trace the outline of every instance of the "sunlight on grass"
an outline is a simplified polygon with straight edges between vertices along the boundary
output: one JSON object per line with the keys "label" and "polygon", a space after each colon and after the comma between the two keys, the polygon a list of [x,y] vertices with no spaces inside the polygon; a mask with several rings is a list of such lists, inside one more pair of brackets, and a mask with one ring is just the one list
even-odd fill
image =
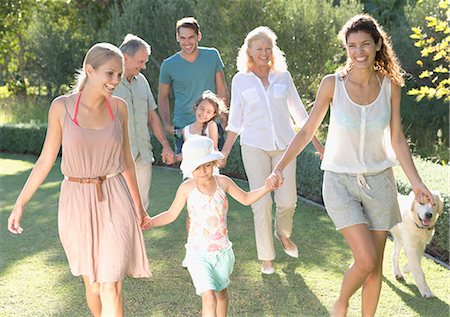
{"label": "sunlight on grass", "polygon": [[[61,285],[61,281],[68,272],[68,268],[66,263],[55,263],[50,260],[60,250],[46,250],[24,258],[11,264],[1,275],[0,292],[0,299],[2,311],[2,316],[48,316],[57,312],[62,305],[62,296],[67,288],[71,289],[65,285]],[[21,306],[22,310],[18,310]]]}
{"label": "sunlight on grass", "polygon": [[29,162],[10,159],[1,159],[0,162],[0,174],[1,176],[5,175],[14,175],[32,169],[34,165],[34,163]]}
{"label": "sunlight on grass", "polygon": [[[327,316],[338,295],[344,272],[351,263],[352,257],[340,233],[336,232],[324,209],[300,200],[294,220],[293,240],[298,244],[300,255],[299,259],[293,259],[284,254],[280,244],[275,241],[276,257],[274,262],[276,273],[269,276],[260,274],[260,262],[257,258],[254,238],[253,217],[250,207],[244,207],[231,199],[228,224],[236,258],[235,268],[231,277],[229,317],[252,316]],[[25,232],[19,237],[0,231],[0,317],[27,316],[90,316],[84,298],[84,288],[81,279],[71,275],[64,252],[58,238],[57,217],[57,202],[62,176],[57,163],[45,183],[29,203],[23,221]],[[154,277],[150,279],[124,279],[125,316],[200,316],[201,299],[195,293],[188,271],[181,267],[187,235],[185,225],[187,211],[183,211],[175,222],[168,226],[143,232],[150,265]],[[428,259],[421,261],[428,282],[436,298],[422,299],[410,275],[406,275],[406,282],[396,281],[391,272],[392,241],[388,241],[385,255],[383,285],[377,316],[448,316],[450,275],[448,270]],[[0,182],[0,225],[4,226],[15,199],[28,174],[35,157],[24,155],[20,156],[1,153],[2,178],[7,182]],[[151,216],[169,207],[180,181],[179,171],[155,167],[150,202]],[[360,316],[361,295],[359,291],[350,302],[349,317]],[[238,182],[243,188],[249,188],[245,182]],[[402,267],[406,260],[403,255],[400,260]]]}

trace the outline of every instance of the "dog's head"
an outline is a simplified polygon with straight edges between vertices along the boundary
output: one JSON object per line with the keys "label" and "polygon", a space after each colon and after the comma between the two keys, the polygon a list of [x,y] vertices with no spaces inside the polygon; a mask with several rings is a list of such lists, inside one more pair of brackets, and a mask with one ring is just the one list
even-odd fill
{"label": "dog's head", "polygon": [[433,228],[439,216],[443,210],[443,202],[441,198],[440,193],[436,191],[432,191],[433,196],[435,204],[434,207],[428,203],[422,204],[418,202],[414,199],[414,194],[412,191],[409,195],[413,197],[411,209],[413,219],[417,226],[423,228]]}

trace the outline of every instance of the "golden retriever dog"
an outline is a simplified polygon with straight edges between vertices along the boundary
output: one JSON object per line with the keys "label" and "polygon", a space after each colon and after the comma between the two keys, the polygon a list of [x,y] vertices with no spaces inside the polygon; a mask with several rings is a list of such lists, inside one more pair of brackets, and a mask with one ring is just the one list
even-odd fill
{"label": "golden retriever dog", "polygon": [[393,275],[399,280],[405,278],[399,268],[398,257],[403,246],[407,259],[407,263],[403,271],[405,274],[411,272],[413,279],[419,290],[422,297],[427,298],[434,296],[427,283],[421,265],[421,260],[423,256],[426,245],[431,241],[435,231],[434,227],[439,216],[443,210],[443,203],[439,193],[434,191],[432,192],[435,203],[435,207],[428,204],[421,204],[415,200],[415,196],[412,191],[408,196],[398,194],[398,200],[402,218],[402,222],[398,224],[391,229],[391,233],[394,239],[394,250],[392,256]]}

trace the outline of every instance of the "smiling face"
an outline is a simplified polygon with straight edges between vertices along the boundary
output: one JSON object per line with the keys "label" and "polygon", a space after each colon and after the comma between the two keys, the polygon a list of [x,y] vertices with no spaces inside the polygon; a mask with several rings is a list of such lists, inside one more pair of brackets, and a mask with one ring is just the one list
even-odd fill
{"label": "smiling face", "polygon": [[183,54],[190,55],[196,53],[198,49],[198,42],[199,42],[201,38],[201,33],[197,34],[193,29],[185,27],[180,27],[178,30],[176,37],[177,41],[178,42]]}
{"label": "smiling face", "polygon": [[255,66],[268,66],[270,62],[272,62],[273,55],[272,52],[273,46],[272,41],[268,38],[263,37],[259,39],[249,42],[248,53],[252,59]]}
{"label": "smiling face", "polygon": [[95,69],[89,64],[86,65],[86,73],[88,77],[88,85],[96,86],[94,88],[101,90],[103,94],[107,97],[111,97],[115,89],[121,80],[123,69],[122,59],[118,57],[112,57],[104,63],[96,68]]}
{"label": "smiling face", "polygon": [[203,100],[197,107],[195,111],[196,121],[201,123],[205,123],[211,121],[211,120],[216,114],[216,110],[214,106],[211,102],[207,100]]}
{"label": "smiling face", "polygon": [[147,64],[148,60],[148,52],[146,48],[145,47],[141,47],[134,55],[135,56],[131,56],[125,53],[124,58],[125,56],[125,75],[129,81],[132,77],[133,77],[137,75],[141,72],[141,70],[145,69],[145,64]]}
{"label": "smiling face", "polygon": [[377,44],[370,34],[366,32],[362,31],[358,31],[349,34],[347,38],[346,44],[348,57],[350,58],[355,68],[366,68],[373,67],[377,51],[379,51],[381,47],[381,39]]}

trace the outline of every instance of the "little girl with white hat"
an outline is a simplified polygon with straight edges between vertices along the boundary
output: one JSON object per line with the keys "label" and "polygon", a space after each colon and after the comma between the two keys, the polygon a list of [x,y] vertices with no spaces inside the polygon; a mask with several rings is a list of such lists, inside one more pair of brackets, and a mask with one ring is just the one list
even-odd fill
{"label": "little girl with white hat", "polygon": [[213,170],[223,156],[219,151],[215,151],[213,142],[210,138],[203,136],[195,136],[185,142],[182,149],[183,159],[180,167],[185,177],[190,177],[179,186],[174,200],[168,210],[151,218],[152,227],[163,226],[173,222],[178,216],[186,204],[190,223],[189,233],[186,245],[186,263],[197,294],[202,297],[202,315],[226,315],[228,303],[228,287],[235,260],[232,245],[228,238],[227,220],[228,204],[226,193],[242,204],[249,205],[261,198],[272,190],[267,184],[263,187],[247,192],[238,187],[229,177],[222,175],[213,175]]}

